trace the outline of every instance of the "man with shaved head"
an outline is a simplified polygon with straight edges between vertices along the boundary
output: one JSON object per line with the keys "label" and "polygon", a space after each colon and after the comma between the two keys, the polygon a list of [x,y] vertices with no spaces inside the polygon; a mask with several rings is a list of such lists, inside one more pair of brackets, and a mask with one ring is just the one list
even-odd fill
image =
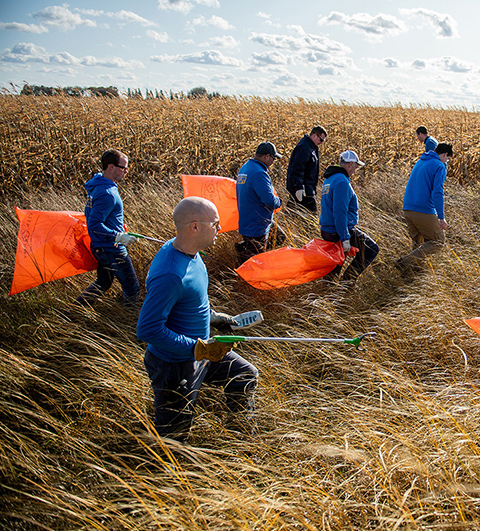
{"label": "man with shaved head", "polygon": [[197,197],[187,197],[174,208],[173,217],[176,228],[176,237],[165,243],[153,260],[146,279],[147,294],[140,313],[137,328],[137,338],[148,343],[144,361],[154,391],[155,425],[157,434],[183,441],[187,440],[200,387],[203,382],[223,387],[227,406],[230,412],[247,420],[253,420],[254,404],[254,392],[257,384],[258,372],[256,368],[230,349],[232,345],[216,342],[206,342],[210,335],[210,325],[217,327],[235,323],[233,318],[225,314],[219,314],[211,310],[208,295],[208,275],[200,254],[202,250],[214,244],[220,227],[218,211],[213,202]]}

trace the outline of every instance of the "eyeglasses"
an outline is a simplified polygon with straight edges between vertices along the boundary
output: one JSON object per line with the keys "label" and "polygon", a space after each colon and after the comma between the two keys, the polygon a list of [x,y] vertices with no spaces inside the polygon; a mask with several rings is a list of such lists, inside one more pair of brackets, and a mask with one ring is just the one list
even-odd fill
{"label": "eyeglasses", "polygon": [[325,140],[326,139],[317,134],[316,136],[318,137],[320,143],[323,143]]}
{"label": "eyeglasses", "polygon": [[123,170],[124,171],[128,171],[128,166],[124,166],[117,164],[113,163],[114,166]]}
{"label": "eyeglasses", "polygon": [[220,222],[219,220],[217,221],[208,222],[204,221],[200,221],[197,223],[200,223],[210,225],[211,228],[215,228],[217,231],[220,227]]}
{"label": "eyeglasses", "polygon": [[211,228],[216,228],[214,229],[219,230],[220,226],[220,221],[200,221],[194,220],[187,223],[187,225],[188,225],[192,223],[197,223],[210,225]]}

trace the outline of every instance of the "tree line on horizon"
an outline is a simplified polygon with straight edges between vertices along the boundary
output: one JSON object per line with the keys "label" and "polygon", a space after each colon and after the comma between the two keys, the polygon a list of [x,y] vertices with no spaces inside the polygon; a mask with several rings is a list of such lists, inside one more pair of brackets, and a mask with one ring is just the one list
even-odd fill
{"label": "tree line on horizon", "polygon": [[144,95],[140,88],[134,89],[128,88],[126,92],[120,93],[117,87],[113,86],[104,87],[100,86],[81,87],[77,86],[58,87],[24,84],[24,85],[19,95],[48,96],[57,96],[61,95],[73,97],[86,97],[90,96],[99,97],[119,98],[121,96],[126,96],[127,98],[150,99],[164,99],[177,100],[201,98],[205,98],[210,100],[225,97],[217,92],[208,92],[205,87],[201,86],[193,88],[186,93],[182,91],[174,93],[171,89],[168,93],[165,91],[156,89],[154,90],[146,89]]}

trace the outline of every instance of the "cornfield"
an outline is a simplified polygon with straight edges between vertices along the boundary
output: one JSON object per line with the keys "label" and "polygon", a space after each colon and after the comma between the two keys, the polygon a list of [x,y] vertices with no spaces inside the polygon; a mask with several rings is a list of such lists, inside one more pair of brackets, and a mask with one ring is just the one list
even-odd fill
{"label": "cornfield", "polygon": [[[478,183],[478,113],[452,109],[354,106],[312,102],[247,99],[160,101],[17,97],[3,96],[0,135],[2,154],[0,228],[0,525],[8,531],[73,530],[291,531],[296,530],[480,530],[480,339],[462,320],[480,315],[480,187]],[[52,282],[8,298],[13,273],[17,228],[13,207],[47,210],[83,210],[83,183],[98,166],[100,155],[107,147],[118,147],[129,156],[130,175],[120,186],[128,224],[133,230],[165,240],[175,235],[170,213],[182,196],[179,173],[233,176],[262,140],[271,140],[285,157],[271,168],[279,196],[286,200],[285,177],[289,154],[300,137],[316,124],[324,125],[329,134],[319,156],[323,166],[336,162],[341,151],[354,148],[367,165],[353,182],[360,201],[360,226],[380,244],[380,255],[352,289],[325,287],[320,280],[289,288],[264,292],[249,287],[235,275],[235,233],[221,234],[205,260],[210,276],[210,299],[214,309],[234,314],[259,308],[266,319],[248,335],[347,338],[374,330],[377,339],[363,342],[364,351],[345,345],[244,342],[236,350],[260,369],[257,403],[258,433],[248,434],[228,428],[221,391],[205,386],[187,445],[156,437],[153,429],[153,397],[143,365],[144,346],[135,337],[136,318],[123,309],[117,284],[92,308],[74,311],[71,303],[93,278],[91,273]],[[404,187],[410,171],[422,150],[413,132],[422,123],[439,140],[452,142],[454,150],[446,185],[447,244],[417,277],[407,280],[399,275],[392,262],[411,248],[401,211]],[[299,247],[320,234],[317,217],[280,211],[275,219],[288,235],[288,245]],[[159,244],[143,241],[129,247],[141,283]]]}
{"label": "cornfield", "polygon": [[[131,174],[144,183],[154,177],[163,179],[175,177],[180,173],[195,173],[234,177],[243,163],[263,140],[272,140],[280,153],[289,154],[300,137],[315,125],[323,125],[328,131],[328,140],[322,152],[322,162],[327,165],[338,160],[338,154],[346,149],[355,149],[367,164],[364,175],[371,176],[377,172],[412,166],[421,151],[414,132],[418,125],[423,125],[440,141],[453,142],[455,153],[449,172],[449,178],[462,184],[478,179],[480,175],[478,139],[480,135],[478,113],[457,109],[446,110],[397,106],[373,107],[366,105],[339,105],[321,102],[226,98],[222,99],[164,100],[11,96],[0,96],[0,141],[2,160],[0,172],[1,193],[30,189],[41,189],[50,185],[76,186],[85,180],[85,176],[98,168],[98,160],[105,146],[121,146],[133,163]],[[286,156],[279,166],[285,173],[288,160]]]}

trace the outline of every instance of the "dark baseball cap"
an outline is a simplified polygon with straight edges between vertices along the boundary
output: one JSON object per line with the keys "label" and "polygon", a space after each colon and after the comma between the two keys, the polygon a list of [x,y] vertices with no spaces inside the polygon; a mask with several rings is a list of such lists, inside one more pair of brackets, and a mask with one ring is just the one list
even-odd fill
{"label": "dark baseball cap", "polygon": [[273,155],[274,157],[279,159],[283,156],[277,152],[274,144],[270,142],[263,142],[257,147],[256,154],[259,155]]}

